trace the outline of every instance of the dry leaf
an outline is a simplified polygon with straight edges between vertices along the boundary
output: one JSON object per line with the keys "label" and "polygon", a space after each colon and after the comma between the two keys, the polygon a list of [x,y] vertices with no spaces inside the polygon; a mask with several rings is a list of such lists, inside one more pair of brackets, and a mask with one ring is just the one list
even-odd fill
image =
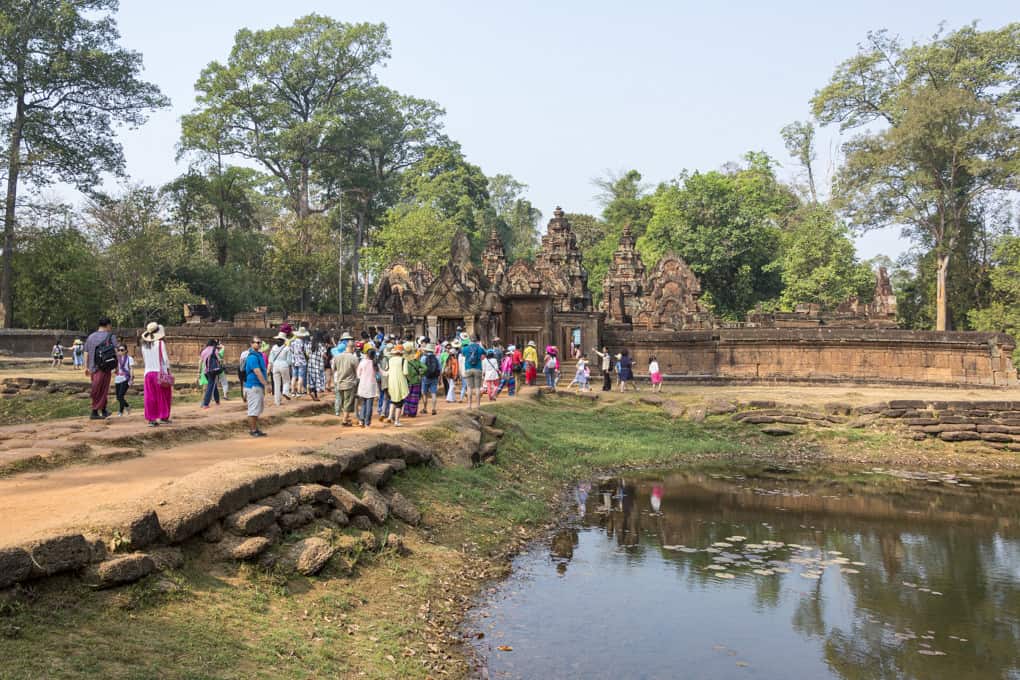
{"label": "dry leaf", "polygon": [[496,648],[500,651],[507,652],[513,651],[512,647],[508,645],[501,645]]}

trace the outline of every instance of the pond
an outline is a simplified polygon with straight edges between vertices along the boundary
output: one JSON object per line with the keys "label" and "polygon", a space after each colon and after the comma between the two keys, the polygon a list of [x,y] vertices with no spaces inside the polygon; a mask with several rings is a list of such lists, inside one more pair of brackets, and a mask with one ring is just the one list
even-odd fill
{"label": "pond", "polygon": [[596,480],[576,486],[570,519],[562,530],[516,559],[514,575],[496,587],[470,614],[464,627],[483,664],[482,673],[492,678],[944,678],[1020,678],[1020,501],[1010,492],[991,488],[976,478],[949,476],[865,483],[814,483],[673,471]]}

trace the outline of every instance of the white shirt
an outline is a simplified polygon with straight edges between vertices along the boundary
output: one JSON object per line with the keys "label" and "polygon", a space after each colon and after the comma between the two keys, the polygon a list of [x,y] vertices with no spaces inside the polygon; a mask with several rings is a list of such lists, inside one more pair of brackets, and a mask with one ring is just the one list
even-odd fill
{"label": "white shirt", "polygon": [[169,371],[170,361],[169,356],[164,342],[161,340],[154,343],[141,342],[141,351],[144,364],[144,374],[155,373],[159,373],[161,369],[161,362]]}
{"label": "white shirt", "polygon": [[493,357],[486,357],[482,362],[485,381],[495,380],[499,380],[501,375],[498,361]]}
{"label": "white shirt", "polygon": [[652,361],[649,365],[649,374],[659,373],[660,371],[659,365],[657,361]]}

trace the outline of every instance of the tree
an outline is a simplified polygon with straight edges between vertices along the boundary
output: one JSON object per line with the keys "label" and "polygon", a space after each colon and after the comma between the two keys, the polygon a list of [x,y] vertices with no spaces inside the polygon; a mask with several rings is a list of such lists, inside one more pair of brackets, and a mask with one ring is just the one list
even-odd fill
{"label": "tree", "polygon": [[539,241],[538,224],[541,219],[541,213],[523,196],[528,186],[505,174],[499,174],[489,178],[488,188],[495,226],[502,239],[508,260],[512,262],[521,259],[532,259]]}
{"label": "tree", "polygon": [[849,230],[829,208],[816,204],[810,204],[800,208],[791,215],[787,226],[781,234],[781,250],[777,259],[765,267],[765,271],[778,271],[783,285],[779,301],[780,308],[790,312],[800,303],[816,303],[827,309],[832,309],[852,296],[867,301],[874,289],[874,274],[870,267],[857,261]]}
{"label": "tree", "polygon": [[806,173],[808,184],[808,192],[812,202],[818,201],[812,165],[816,157],[816,152],[814,144],[815,128],[810,122],[795,121],[784,127],[781,132],[787,151],[798,161]]}
{"label": "tree", "polygon": [[607,274],[613,253],[617,248],[624,226],[629,224],[633,235],[637,238],[643,235],[652,216],[653,201],[647,190],[647,186],[641,183],[642,175],[633,169],[621,174],[608,173],[603,177],[592,180],[593,185],[599,189],[598,199],[603,205],[602,221],[596,226],[585,223],[580,226],[582,230],[588,229],[589,233],[585,238],[594,238],[596,232],[600,236],[586,248],[581,246],[583,262],[589,274],[589,280],[595,283],[593,296],[597,304],[602,298],[601,284]]}
{"label": "tree", "polygon": [[453,237],[457,230],[463,230],[471,241],[473,252],[477,254],[481,248],[486,212],[489,208],[488,180],[479,167],[467,162],[457,145],[429,148],[421,160],[403,174],[402,200],[387,212],[373,246],[367,250],[376,268],[385,267],[389,262],[401,258],[411,261],[421,260],[435,270],[447,261]]}
{"label": "tree", "polygon": [[361,254],[372,227],[399,196],[400,174],[422,160],[427,149],[448,143],[441,133],[443,110],[435,102],[403,95],[381,85],[354,91],[346,98],[342,115],[327,133],[324,147],[327,153],[322,164],[322,180],[331,203],[345,195],[354,217],[354,233],[351,272],[352,299],[356,308]]}
{"label": "tree", "polygon": [[788,188],[777,181],[774,172],[774,161],[765,154],[752,152],[745,156],[746,164],[726,171],[682,173],[678,180],[659,187],[652,197],[653,214],[645,235],[637,244],[648,266],[653,266],[664,253],[672,251],[680,255],[700,278],[705,295],[703,299],[717,314],[730,319],[739,319],[758,303],[774,298],[781,290],[781,280],[778,272],[767,267],[779,252],[782,227],[798,205],[798,201]]}
{"label": "tree", "polygon": [[565,217],[570,224],[577,240],[577,244],[586,262],[588,258],[587,252],[604,237],[606,225],[593,215],[578,213],[566,213]]}
{"label": "tree", "polygon": [[[968,319],[975,330],[1005,332],[1015,337],[1020,337],[1020,236],[1009,235],[1001,238],[994,252],[994,267],[990,270],[991,301],[985,308],[970,310]],[[1020,360],[1020,352],[1015,352],[1014,361]]]}
{"label": "tree", "polygon": [[112,14],[118,8],[117,0],[6,0],[0,7],[0,98],[3,107],[2,122],[6,146],[3,263],[0,275],[0,323],[7,328],[13,320],[11,281],[19,187],[22,178],[41,184],[57,179],[85,189],[96,185],[102,172],[122,173],[124,162],[121,146],[114,140],[114,127],[119,124],[142,125],[149,110],[169,105],[156,86],[138,79],[142,68],[141,55],[118,46],[119,34]]}
{"label": "tree", "polygon": [[208,151],[219,150],[258,162],[281,183],[298,220],[327,209],[328,205],[313,205],[314,168],[323,155],[327,133],[339,124],[346,96],[375,84],[373,68],[389,57],[389,42],[384,24],[348,24],[314,14],[300,18],[291,26],[258,31],[240,30],[226,65],[214,61],[205,68],[196,84],[198,108],[182,119],[182,149]]}
{"label": "tree", "polygon": [[947,330],[947,289],[950,261],[977,201],[992,191],[1016,189],[1020,182],[1015,160],[1020,152],[1020,129],[1014,116],[1020,95],[1020,22],[995,31],[980,32],[972,25],[945,35],[937,34],[930,43],[905,46],[884,32],[872,33],[857,55],[839,65],[829,84],[812,98],[813,113],[822,124],[839,123],[841,130],[861,130],[844,145],[845,164],[838,172],[834,195],[854,223],[864,230],[902,224],[908,236],[932,249],[936,274],[936,330]]}

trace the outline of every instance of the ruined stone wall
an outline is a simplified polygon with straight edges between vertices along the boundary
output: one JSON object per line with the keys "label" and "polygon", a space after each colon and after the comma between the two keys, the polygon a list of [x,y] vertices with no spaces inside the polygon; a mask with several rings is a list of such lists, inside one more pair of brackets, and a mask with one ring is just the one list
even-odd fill
{"label": "ruined stone wall", "polygon": [[993,333],[850,329],[728,329],[676,332],[633,331],[626,327],[608,325],[604,333],[606,343],[614,353],[627,347],[635,358],[636,373],[646,375],[649,355],[656,355],[665,375],[675,377],[757,381],[782,380],[790,381],[970,385],[1004,385],[1017,383],[1010,356],[1016,344],[1009,335]]}

